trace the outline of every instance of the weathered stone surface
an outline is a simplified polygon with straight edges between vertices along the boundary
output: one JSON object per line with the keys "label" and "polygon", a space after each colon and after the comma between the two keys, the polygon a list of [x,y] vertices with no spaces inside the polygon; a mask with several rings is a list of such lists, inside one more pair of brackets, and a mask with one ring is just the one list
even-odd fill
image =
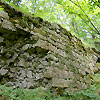
{"label": "weathered stone surface", "polygon": [[52,86],[55,87],[63,87],[61,88],[69,87],[69,81],[62,79],[52,78]]}
{"label": "weathered stone surface", "polygon": [[3,76],[7,74],[8,72],[8,70],[4,69],[0,69],[0,76]]}
{"label": "weathered stone surface", "polygon": [[5,12],[0,10],[0,16],[6,19],[9,19],[8,13]]}
{"label": "weathered stone surface", "polygon": [[57,69],[56,69],[52,67],[48,67],[46,73],[45,71],[44,76],[47,78],[51,78],[56,77],[57,73]]}
{"label": "weathered stone surface", "polygon": [[7,20],[3,20],[1,27],[7,29],[14,31],[15,31],[15,28],[11,22]]}
{"label": "weathered stone surface", "polygon": [[[1,76],[0,81],[2,84],[6,84],[11,85],[15,87],[32,88],[34,88],[40,86],[51,88],[54,87],[60,87],[68,89],[76,90],[83,89],[87,88],[91,83],[91,78],[93,73],[98,71],[99,69],[100,71],[100,66],[95,66],[97,59],[99,55],[95,52],[92,50],[85,48],[81,41],[74,36],[70,35],[72,34],[57,24],[51,24],[48,22],[43,21],[43,20],[39,21],[39,18],[30,18],[27,16],[25,16],[27,20],[23,19],[23,14],[17,11],[12,8],[11,7],[10,12],[8,8],[8,12],[5,11],[4,15],[0,15],[2,18],[0,22],[0,78]],[[0,5],[6,5],[1,2],[0,1]],[[16,11],[16,16],[10,14],[15,13]],[[8,17],[9,14],[9,19]]]}

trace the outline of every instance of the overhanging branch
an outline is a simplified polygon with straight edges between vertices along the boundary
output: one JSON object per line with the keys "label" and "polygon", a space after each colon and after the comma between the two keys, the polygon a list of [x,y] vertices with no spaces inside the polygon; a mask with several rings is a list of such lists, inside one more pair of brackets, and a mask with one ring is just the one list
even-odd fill
{"label": "overhanging branch", "polygon": [[78,1],[78,0],[77,1],[79,5],[78,5],[74,2],[72,0],[68,0],[70,1],[81,9],[89,21],[96,31],[95,32],[100,35],[99,31],[98,30],[95,26],[91,21],[87,14],[85,12],[80,5]]}

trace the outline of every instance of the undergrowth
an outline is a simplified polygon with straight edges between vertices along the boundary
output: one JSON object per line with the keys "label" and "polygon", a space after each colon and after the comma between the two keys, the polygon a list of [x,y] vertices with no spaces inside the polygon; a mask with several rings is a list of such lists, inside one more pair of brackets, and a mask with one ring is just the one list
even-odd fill
{"label": "undergrowth", "polygon": [[6,98],[6,100],[100,100],[100,99],[99,95],[94,91],[96,91],[96,87],[93,85],[88,89],[73,93],[66,91],[61,95],[57,94],[55,94],[55,95],[50,92],[50,90],[47,90],[40,87],[35,89],[26,89],[18,88],[14,89],[10,87],[5,87],[4,85],[0,85],[0,96],[2,96]]}

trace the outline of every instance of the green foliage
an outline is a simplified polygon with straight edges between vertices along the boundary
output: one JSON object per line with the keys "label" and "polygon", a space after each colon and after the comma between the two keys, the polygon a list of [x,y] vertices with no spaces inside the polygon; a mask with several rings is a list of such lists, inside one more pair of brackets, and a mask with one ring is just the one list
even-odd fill
{"label": "green foliage", "polygon": [[6,1],[10,3],[11,2],[12,2],[16,5],[19,5],[21,2],[21,0],[2,0],[6,2]]}
{"label": "green foliage", "polygon": [[3,6],[0,6],[0,10],[3,11],[5,10],[1,7]]}
{"label": "green foliage", "polygon": [[100,99],[99,95],[95,92],[96,88],[94,85],[92,86],[88,89],[80,91],[73,93],[66,91],[65,90],[64,96],[66,96],[68,100],[99,100]]}
{"label": "green foliage", "polygon": [[93,85],[88,89],[76,92],[75,93],[66,91],[61,95],[57,94],[53,94],[49,91],[51,90],[46,90],[40,87],[41,88],[31,89],[24,89],[18,88],[14,89],[10,87],[6,87],[2,85],[0,85],[0,95],[1,95],[6,98],[9,98],[6,100],[100,100],[100,98],[96,92],[95,93],[96,87]]}
{"label": "green foliage", "polygon": [[[96,86],[99,85],[100,86],[99,82],[100,84],[100,74],[95,74],[93,78],[93,84],[96,84]],[[99,64],[100,66],[100,63],[98,63]]]}
{"label": "green foliage", "polygon": [[38,88],[31,90],[33,89],[28,90],[30,89],[22,89],[20,88],[16,89],[18,88],[14,89],[0,85],[0,95],[1,95],[5,97],[10,99],[8,100],[16,100],[14,99],[19,100],[52,100],[50,99],[49,99],[51,95],[51,93],[47,90],[43,90],[42,88]]}
{"label": "green foliage", "polygon": [[89,47],[94,48],[98,51],[100,51],[100,39],[99,38],[95,39],[87,38],[87,40],[86,38],[84,42],[83,42],[87,48]]}

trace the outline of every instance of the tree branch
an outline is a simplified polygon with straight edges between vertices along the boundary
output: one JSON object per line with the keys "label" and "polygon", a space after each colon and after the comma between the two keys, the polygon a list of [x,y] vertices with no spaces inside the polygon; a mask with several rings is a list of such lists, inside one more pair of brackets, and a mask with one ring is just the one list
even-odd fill
{"label": "tree branch", "polygon": [[78,0],[77,1],[79,5],[78,5],[74,2],[72,0],[68,0],[70,1],[81,9],[89,21],[96,31],[95,32],[100,35],[99,31],[98,30],[95,26],[91,21],[87,14],[85,12],[80,5],[78,1]]}

